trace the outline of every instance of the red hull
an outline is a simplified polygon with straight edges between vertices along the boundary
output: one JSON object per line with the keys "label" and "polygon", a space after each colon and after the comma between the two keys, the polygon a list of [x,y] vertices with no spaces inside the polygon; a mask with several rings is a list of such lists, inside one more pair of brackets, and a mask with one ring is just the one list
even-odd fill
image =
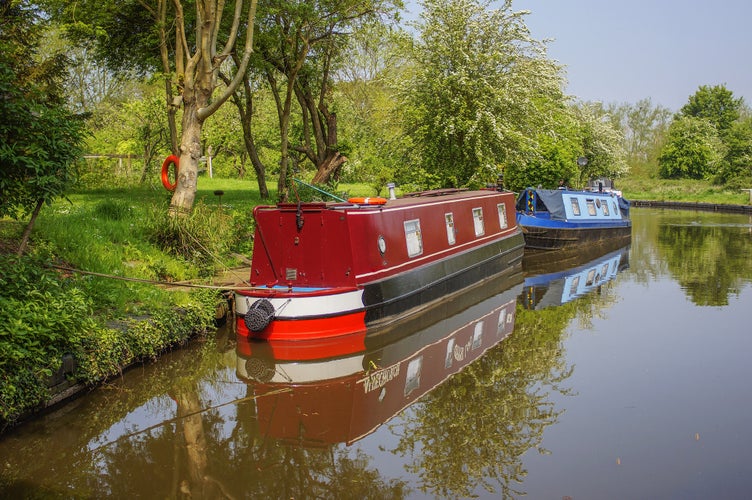
{"label": "red hull", "polygon": [[514,195],[508,191],[456,191],[391,200],[381,205],[359,205],[343,203],[315,203],[255,208],[254,213],[257,224],[251,275],[253,289],[236,293],[236,309],[239,334],[255,338],[302,340],[344,335],[412,313],[491,276],[519,270],[525,241],[514,217]]}

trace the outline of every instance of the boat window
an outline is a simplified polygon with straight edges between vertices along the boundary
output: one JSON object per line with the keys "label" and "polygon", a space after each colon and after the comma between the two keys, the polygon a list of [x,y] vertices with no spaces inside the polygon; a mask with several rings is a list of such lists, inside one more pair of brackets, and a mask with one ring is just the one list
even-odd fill
{"label": "boat window", "polygon": [[504,229],[508,227],[508,224],[506,212],[506,207],[504,203],[497,204],[500,226],[501,229]]}
{"label": "boat window", "polygon": [[581,212],[579,202],[580,201],[576,198],[570,198],[572,211],[574,216],[580,216]]}
{"label": "boat window", "polygon": [[475,235],[478,236],[482,236],[485,232],[484,227],[482,207],[472,209],[474,223]]}
{"label": "boat window", "polygon": [[422,368],[422,356],[410,361],[408,365],[405,383],[404,393],[405,397],[420,386],[420,379]]}
{"label": "boat window", "polygon": [[414,257],[423,253],[422,238],[419,219],[409,220],[404,222],[405,233],[408,255],[410,257]]}
{"label": "boat window", "polygon": [[454,245],[456,241],[456,235],[453,218],[453,213],[445,213],[445,219],[447,236],[449,245]]}
{"label": "boat window", "polygon": [[588,210],[588,214],[592,216],[594,216],[597,214],[594,200],[592,199],[587,199],[586,202]]}
{"label": "boat window", "polygon": [[588,272],[586,282],[586,286],[592,286],[595,282],[595,277],[596,273],[594,269],[590,269]]}
{"label": "boat window", "polygon": [[607,202],[604,202],[602,205],[603,212],[605,216],[609,216],[610,215],[609,211],[609,207]]}
{"label": "boat window", "polygon": [[570,286],[570,295],[576,295],[579,287],[580,278],[581,277],[577,276],[571,281]]}
{"label": "boat window", "polygon": [[472,342],[472,350],[475,350],[481,346],[482,342],[483,329],[484,323],[482,320],[475,324]]}
{"label": "boat window", "polygon": [[618,214],[618,208],[616,202],[616,201],[611,202],[613,203],[613,207],[615,215],[616,214]]}
{"label": "boat window", "polygon": [[445,361],[445,368],[449,368],[452,366],[453,362],[453,353],[455,342],[455,338],[451,338],[447,344],[447,347]]}
{"label": "boat window", "polygon": [[503,334],[506,320],[506,308],[505,308],[500,311],[498,319],[497,332],[497,338],[501,336]]}

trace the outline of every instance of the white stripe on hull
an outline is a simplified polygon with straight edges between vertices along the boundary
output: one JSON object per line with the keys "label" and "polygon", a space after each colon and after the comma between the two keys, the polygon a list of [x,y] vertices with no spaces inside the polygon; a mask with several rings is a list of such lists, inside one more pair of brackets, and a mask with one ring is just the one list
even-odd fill
{"label": "white stripe on hull", "polygon": [[[341,314],[363,310],[364,306],[363,299],[363,290],[355,290],[348,292],[307,297],[296,296],[288,298],[279,296],[268,298],[275,310],[275,317],[281,319],[294,319]],[[240,294],[236,294],[235,306],[236,314],[240,316],[245,315],[249,307],[257,300],[265,297],[253,297]]]}
{"label": "white stripe on hull", "polygon": [[[364,354],[334,360],[328,359],[317,362],[276,362],[274,376],[266,382],[275,383],[306,383],[337,379],[363,371],[363,364]],[[246,379],[251,379],[246,370],[246,359],[238,356],[237,369],[238,375]]]}

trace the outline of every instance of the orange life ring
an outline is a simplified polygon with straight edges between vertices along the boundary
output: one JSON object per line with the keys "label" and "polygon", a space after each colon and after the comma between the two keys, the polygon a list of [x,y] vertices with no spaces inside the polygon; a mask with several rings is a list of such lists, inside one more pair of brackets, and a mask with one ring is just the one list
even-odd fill
{"label": "orange life ring", "polygon": [[[175,190],[177,183],[177,178],[179,170],[179,158],[174,155],[169,155],[164,161],[162,166],[161,175],[161,180],[163,185],[167,190],[171,191]],[[171,164],[175,164],[175,182],[171,184],[169,177],[169,168]]]}
{"label": "orange life ring", "polygon": [[387,199],[378,197],[352,197],[348,199],[349,203],[359,204],[376,205],[383,205],[387,203]]}

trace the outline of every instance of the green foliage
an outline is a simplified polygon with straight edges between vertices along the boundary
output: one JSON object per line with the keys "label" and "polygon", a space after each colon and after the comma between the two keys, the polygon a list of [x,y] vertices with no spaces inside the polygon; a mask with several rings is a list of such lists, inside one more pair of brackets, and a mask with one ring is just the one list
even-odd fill
{"label": "green foliage", "polygon": [[747,118],[733,123],[730,129],[725,136],[724,141],[726,152],[724,159],[716,173],[715,182],[737,188],[748,188],[752,186],[752,117]]}
{"label": "green foliage", "polygon": [[61,103],[59,81],[65,67],[63,57],[39,61],[36,50],[39,37],[38,20],[32,10],[23,2],[4,2],[0,7],[0,110],[0,116],[13,118],[0,120],[0,190],[3,194],[0,200],[0,216],[20,217],[30,213],[40,200],[50,203],[53,199],[63,196],[73,181],[72,164],[80,154],[80,146],[85,132],[83,122],[66,110]]}
{"label": "green foliage", "polygon": [[54,272],[41,268],[41,262],[26,258],[6,257],[0,260],[0,352],[4,353],[0,359],[0,420],[9,421],[22,412],[43,401],[47,396],[46,380],[61,364],[63,354],[74,351],[84,333],[96,331],[97,326],[91,315],[93,306],[81,290],[68,280],[62,280]]}
{"label": "green foliage", "polygon": [[615,128],[620,131],[624,139],[624,147],[626,154],[626,160],[630,175],[649,176],[657,171],[657,158],[673,114],[669,109],[659,105],[654,105],[649,97],[633,104],[627,103],[609,105],[603,111]]}
{"label": "green foliage", "polygon": [[593,178],[604,177],[614,179],[622,177],[627,174],[628,168],[626,161],[626,154],[623,147],[623,137],[620,132],[593,107],[585,105],[577,109],[579,117],[583,156],[588,160],[586,164],[580,167],[580,185]]}
{"label": "green foliage", "polygon": [[712,87],[701,86],[675,118],[669,130],[667,139],[659,157],[660,176],[664,178],[676,178],[713,179],[719,183],[729,183],[737,187],[746,184],[752,177],[752,168],[749,163],[752,156],[752,126],[749,118],[742,120],[743,100],[734,98],[733,93],[722,85]]}
{"label": "green foliage", "polygon": [[541,134],[536,139],[537,147],[533,150],[529,151],[526,158],[522,157],[517,161],[510,163],[504,170],[504,179],[505,187],[514,191],[520,191],[527,187],[540,185],[545,188],[553,189],[559,186],[559,182],[563,180],[566,185],[570,185],[579,178],[579,174],[576,161],[577,157],[582,155],[582,146],[577,122],[574,115],[567,109],[563,109],[557,118],[552,132]]}
{"label": "green foliage", "polygon": [[402,92],[405,103],[405,129],[412,136],[421,167],[440,178],[440,187],[479,185],[495,181],[503,165],[514,161],[525,151],[548,121],[550,104],[563,102],[562,86],[563,82],[558,66],[545,57],[545,46],[531,38],[524,22],[525,12],[513,12],[511,1],[505,1],[498,10],[488,9],[488,2],[471,0],[426,0],[419,24],[419,37],[414,50],[414,73],[407,78]]}
{"label": "green foliage", "polygon": [[45,262],[40,259],[7,257],[0,260],[0,351],[3,355],[0,359],[0,422],[11,422],[21,414],[46,401],[49,396],[48,379],[61,365],[63,355],[72,354],[77,364],[73,377],[78,382],[95,383],[120,373],[123,367],[134,362],[153,358],[167,347],[184,341],[198,331],[203,331],[212,323],[218,298],[215,291],[206,290],[193,293],[178,303],[181,293],[164,295],[163,305],[152,308],[149,317],[123,319],[115,329],[103,325],[101,315],[95,316],[96,302],[100,299],[80,284],[86,279],[65,276],[46,267]]}
{"label": "green foliage", "polygon": [[743,104],[743,99],[733,97],[733,93],[723,85],[709,86],[703,85],[688,99],[688,103],[681,108],[680,112],[681,116],[705,119],[714,126],[720,136],[724,137],[731,128],[734,122],[740,118],[740,110]]}
{"label": "green foliage", "polygon": [[715,127],[706,120],[698,118],[684,117],[674,120],[669,129],[666,143],[658,159],[660,169],[659,173],[662,178],[677,178],[706,179],[711,177],[715,172],[722,158],[722,145],[718,137]]}
{"label": "green foliage", "polygon": [[181,257],[199,268],[199,274],[207,276],[213,275],[215,266],[228,251],[243,240],[249,238],[250,227],[243,224],[236,224],[232,214],[209,206],[199,200],[190,215],[183,217],[172,217],[163,207],[154,206],[146,228],[147,239],[171,255]]}

